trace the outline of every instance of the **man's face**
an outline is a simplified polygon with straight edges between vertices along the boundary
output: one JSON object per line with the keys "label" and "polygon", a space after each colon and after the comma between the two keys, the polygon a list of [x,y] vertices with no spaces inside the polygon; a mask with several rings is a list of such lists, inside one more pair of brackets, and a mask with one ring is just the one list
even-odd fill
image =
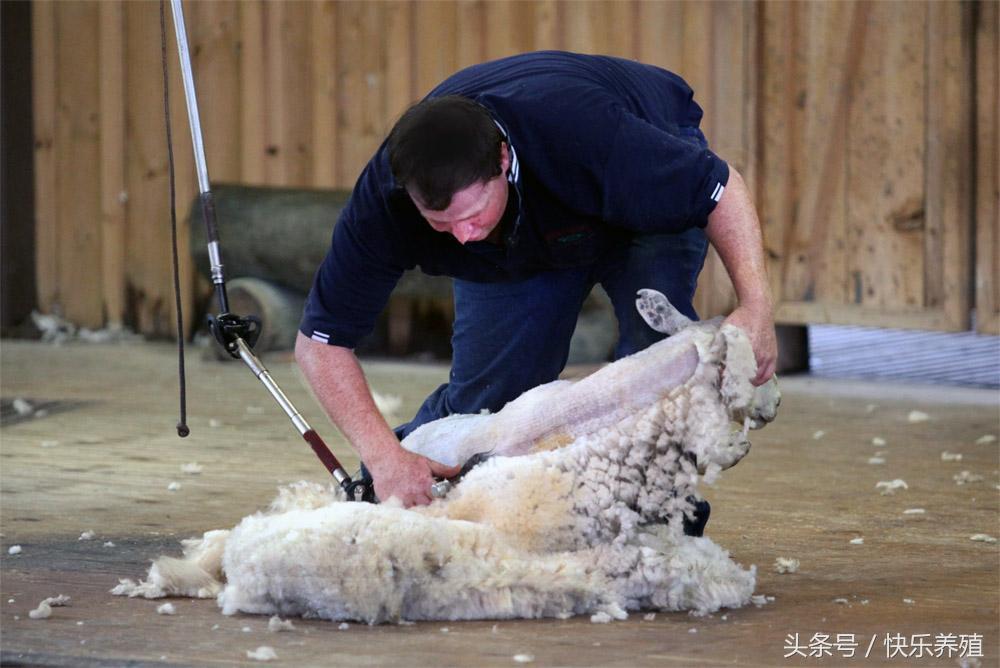
{"label": "man's face", "polygon": [[439,212],[425,208],[417,197],[410,193],[412,200],[421,214],[435,231],[452,234],[461,244],[472,241],[483,241],[490,237],[496,230],[506,208],[508,192],[506,173],[509,167],[509,159],[506,143],[501,148],[501,174],[486,181],[474,183],[454,194],[448,208]]}

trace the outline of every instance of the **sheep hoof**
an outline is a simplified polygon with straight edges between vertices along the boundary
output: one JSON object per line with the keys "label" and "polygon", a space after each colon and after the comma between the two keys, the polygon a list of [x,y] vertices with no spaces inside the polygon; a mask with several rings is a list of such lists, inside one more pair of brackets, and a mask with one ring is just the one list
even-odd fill
{"label": "sheep hoof", "polygon": [[667,334],[673,334],[690,325],[692,321],[676,309],[662,293],[652,289],[642,289],[637,292],[636,307],[640,315],[649,326],[656,331]]}

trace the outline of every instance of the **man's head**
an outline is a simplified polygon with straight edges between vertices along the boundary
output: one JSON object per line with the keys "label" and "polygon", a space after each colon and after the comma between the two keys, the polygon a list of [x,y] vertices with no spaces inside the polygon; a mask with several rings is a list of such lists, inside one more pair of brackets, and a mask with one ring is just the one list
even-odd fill
{"label": "man's head", "polygon": [[505,174],[509,166],[509,155],[502,135],[488,112],[474,102],[458,95],[425,100],[411,107],[394,126],[388,138],[388,155],[393,176],[407,191],[420,212],[435,230],[452,234],[461,243],[486,239],[496,228],[507,205],[507,184]]}

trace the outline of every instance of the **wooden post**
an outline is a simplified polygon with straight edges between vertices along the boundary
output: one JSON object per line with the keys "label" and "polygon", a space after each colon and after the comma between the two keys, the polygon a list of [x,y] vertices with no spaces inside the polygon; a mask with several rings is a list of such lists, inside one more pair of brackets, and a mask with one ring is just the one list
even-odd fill
{"label": "wooden post", "polygon": [[58,285],[59,265],[57,261],[58,241],[56,188],[58,179],[58,172],[55,159],[56,105],[57,92],[56,69],[56,52],[58,41],[56,21],[56,2],[39,2],[31,4],[32,14],[33,115],[35,142],[35,241],[37,293],[39,309],[43,312],[50,312],[59,299]]}

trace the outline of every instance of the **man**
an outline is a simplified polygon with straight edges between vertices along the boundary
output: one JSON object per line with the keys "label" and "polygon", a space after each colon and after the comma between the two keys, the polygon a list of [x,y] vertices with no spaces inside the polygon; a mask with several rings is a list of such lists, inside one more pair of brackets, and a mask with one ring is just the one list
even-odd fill
{"label": "man", "polygon": [[[633,308],[636,290],[651,287],[663,292],[679,310],[695,318],[692,299],[709,241],[718,250],[735,287],[740,304],[728,320],[748,331],[758,362],[757,385],[773,375],[776,353],[772,306],[766,281],[759,223],[742,177],[711,152],[698,126],[703,113],[683,79],[658,68],[616,58],[541,51],[470,67],[453,75],[403,115],[363,172],[335,229],[331,249],[319,270],[308,299],[295,356],[326,410],[359,454],[372,475],[378,498],[398,497],[405,506],[429,503],[433,478],[451,476],[458,471],[403,450],[398,441],[421,424],[450,414],[497,410],[529,388],[555,379],[565,364],[571,335],[581,306],[593,285],[600,283],[611,298],[620,327],[616,358],[641,350],[663,336],[647,328]],[[451,378],[426,400],[413,420],[392,431],[378,412],[352,349],[371,329],[403,270],[417,266],[427,273],[454,276],[455,316]]]}

